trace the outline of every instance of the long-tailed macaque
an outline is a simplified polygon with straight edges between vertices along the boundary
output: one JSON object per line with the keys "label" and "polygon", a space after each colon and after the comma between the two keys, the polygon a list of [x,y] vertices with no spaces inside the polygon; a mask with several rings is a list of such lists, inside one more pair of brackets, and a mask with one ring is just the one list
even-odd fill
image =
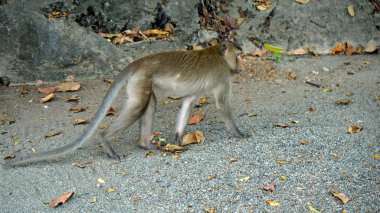
{"label": "long-tailed macaque", "polygon": [[31,162],[46,160],[61,156],[73,151],[84,144],[97,130],[108,111],[114,99],[122,88],[126,88],[127,98],[124,106],[118,116],[108,129],[102,133],[102,144],[106,152],[114,159],[120,159],[119,155],[116,153],[110,144],[111,138],[114,134],[127,128],[140,118],[140,127],[139,146],[145,149],[152,148],[149,140],[152,129],[152,124],[156,106],[156,96],[177,96],[182,97],[182,105],[177,120],[176,130],[174,142],[179,145],[182,145],[182,141],[188,121],[191,109],[200,96],[206,94],[212,94],[215,98],[217,108],[220,110],[223,120],[231,132],[236,136],[242,138],[247,137],[240,132],[234,119],[231,108],[230,103],[231,84],[229,78],[230,72],[237,69],[237,65],[239,58],[240,51],[232,42],[226,42],[202,50],[165,52],[151,55],[138,59],[127,66],[115,79],[108,92],[102,102],[92,122],[78,139],[73,142],[62,147],[53,150],[25,156],[17,157],[6,162],[9,165],[13,165]]}

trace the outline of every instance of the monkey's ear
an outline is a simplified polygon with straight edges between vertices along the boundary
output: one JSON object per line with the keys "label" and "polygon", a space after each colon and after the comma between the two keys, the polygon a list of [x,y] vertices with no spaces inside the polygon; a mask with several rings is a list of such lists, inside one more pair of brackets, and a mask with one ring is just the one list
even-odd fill
{"label": "monkey's ear", "polygon": [[223,43],[220,47],[219,52],[221,56],[225,56],[226,51],[227,47],[225,43]]}

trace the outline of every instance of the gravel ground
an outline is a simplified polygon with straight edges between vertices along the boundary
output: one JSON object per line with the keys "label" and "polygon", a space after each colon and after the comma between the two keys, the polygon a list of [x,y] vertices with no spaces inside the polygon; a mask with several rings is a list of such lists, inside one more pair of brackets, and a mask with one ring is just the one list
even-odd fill
{"label": "gravel ground", "polygon": [[[203,143],[191,145],[176,159],[172,158],[174,154],[156,150],[148,157],[148,151],[138,148],[136,141],[138,136],[137,124],[115,138],[114,145],[120,155],[126,153],[121,162],[114,161],[107,157],[100,146],[99,136],[95,135],[85,146],[74,153],[58,160],[11,168],[0,166],[0,212],[47,212],[52,210],[47,203],[65,192],[75,192],[72,198],[53,211],[58,212],[201,212],[215,208],[217,212],[309,212],[311,207],[321,212],[380,212],[380,160],[374,157],[380,155],[380,132],[379,128],[380,106],[380,55],[289,58],[275,65],[279,75],[269,80],[250,79],[247,72],[232,78],[234,91],[233,100],[234,111],[241,129],[252,135],[249,139],[240,140],[232,137],[218,117],[213,99],[207,99],[208,103],[200,108],[200,112],[206,114],[206,119],[197,125],[189,126],[187,132],[202,131],[207,139]],[[34,86],[28,86],[28,94],[20,94],[18,86],[0,89],[1,115],[0,154],[2,158],[14,153],[18,155],[51,149],[73,140],[81,133],[84,125],[72,125],[75,118],[91,118],[109,86],[99,80],[81,82],[81,91],[61,95],[51,102],[40,105],[39,100],[42,95],[37,93]],[[167,99],[160,99],[155,120],[155,131],[163,131],[164,137],[173,138],[175,125],[174,120],[179,107],[179,101],[171,100],[169,104],[163,104]],[[345,204],[330,193],[331,189],[340,192],[352,199]],[[361,132],[350,134],[346,133],[346,128],[352,125],[364,126]],[[88,107],[88,111],[75,114],[67,111],[73,106]],[[289,80],[281,74],[293,70],[297,76],[297,80]],[[78,95],[82,98],[77,105],[62,98]],[[352,104],[338,106],[335,102],[344,99],[352,99]],[[58,129],[62,134],[47,139],[44,135]],[[265,191],[262,187],[275,182],[275,192]],[[83,168],[71,165],[74,161],[90,163]],[[305,83],[305,79],[320,85],[321,89]],[[267,200],[277,201],[280,206],[269,206]],[[104,123],[109,123],[112,118],[107,117]],[[105,183],[99,183],[97,178],[102,178]],[[323,89],[333,89],[329,93]],[[107,192],[111,187],[115,192]],[[121,106],[115,103],[116,110]],[[282,124],[284,128],[274,125]]]}

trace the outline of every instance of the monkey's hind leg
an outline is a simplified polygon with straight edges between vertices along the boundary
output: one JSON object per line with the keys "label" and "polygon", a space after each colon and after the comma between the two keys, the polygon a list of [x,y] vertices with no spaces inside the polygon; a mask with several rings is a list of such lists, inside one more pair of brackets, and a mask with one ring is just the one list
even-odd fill
{"label": "monkey's hind leg", "polygon": [[185,127],[187,126],[190,115],[191,110],[194,104],[198,97],[194,95],[186,97],[183,99],[180,111],[178,115],[176,128],[175,139],[175,144],[182,146],[183,144],[183,138],[185,131]]}
{"label": "monkey's hind leg", "polygon": [[140,147],[144,148],[145,149],[152,149],[153,147],[150,143],[149,139],[152,132],[152,128],[154,116],[156,109],[156,103],[157,101],[155,96],[153,92],[152,93],[149,102],[146,108],[144,113],[140,119],[140,132],[139,143]]}
{"label": "monkey's hind leg", "polygon": [[110,144],[112,136],[121,131],[128,128],[130,126],[141,117],[144,112],[149,100],[151,96],[150,91],[149,94],[146,92],[141,92],[139,90],[132,87],[131,91],[127,91],[128,93],[128,97],[127,101],[120,114],[110,126],[110,127],[103,132],[102,137],[102,143],[103,147],[109,156],[112,158],[120,160],[119,156],[114,150]]}

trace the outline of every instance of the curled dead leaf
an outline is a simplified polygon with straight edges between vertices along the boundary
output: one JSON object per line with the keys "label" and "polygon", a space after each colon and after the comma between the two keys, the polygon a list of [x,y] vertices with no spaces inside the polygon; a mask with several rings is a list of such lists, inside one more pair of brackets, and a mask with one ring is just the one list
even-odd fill
{"label": "curled dead leaf", "polygon": [[77,82],[64,82],[60,84],[56,87],[57,89],[57,91],[63,91],[61,92],[72,91],[76,91],[80,89],[81,85]]}
{"label": "curled dead leaf", "polygon": [[50,93],[50,94],[42,98],[41,97],[40,103],[45,103],[50,101],[55,97],[54,93]]}
{"label": "curled dead leaf", "polygon": [[335,104],[340,105],[348,105],[352,103],[352,100],[350,99],[343,99],[341,100],[337,100],[335,103]]}
{"label": "curled dead leaf", "polygon": [[360,125],[352,125],[348,127],[347,126],[346,132],[350,134],[357,133],[361,131],[362,131],[362,130],[364,127]]}
{"label": "curled dead leaf", "polygon": [[238,179],[239,182],[247,182],[250,178],[251,177],[248,176]]}
{"label": "curled dead leaf", "polygon": [[108,84],[112,84],[114,80],[112,79],[108,79],[104,78],[103,81],[104,83]]}
{"label": "curled dead leaf", "polygon": [[355,16],[355,12],[354,5],[350,4],[347,8],[348,12],[351,17]]}
{"label": "curled dead leaf", "polygon": [[338,54],[342,52],[344,52],[345,48],[343,44],[344,43],[339,43],[331,50],[331,54],[334,55]]}
{"label": "curled dead leaf", "polygon": [[38,92],[45,94],[48,94],[53,93],[57,91],[57,88],[55,87],[47,87],[45,88],[37,88]]}
{"label": "curled dead leaf", "polygon": [[215,175],[209,175],[207,178],[207,180],[211,180],[215,178],[217,176]]}
{"label": "curled dead leaf", "polygon": [[146,158],[154,156],[154,152],[151,150],[150,150],[146,152],[145,157],[148,157]]}
{"label": "curled dead leaf", "polygon": [[194,114],[192,113],[189,119],[188,124],[191,125],[200,123],[205,117],[205,115],[203,114]]}
{"label": "curled dead leaf", "polygon": [[9,160],[15,158],[15,154],[11,154],[11,155],[4,156],[3,159],[4,160]]}
{"label": "curled dead leaf", "polygon": [[289,163],[287,161],[279,159],[275,160],[278,164],[282,165],[286,165]]}
{"label": "curled dead leaf", "polygon": [[171,144],[167,144],[164,146],[159,146],[160,149],[165,151],[174,152],[180,152],[185,150],[186,149],[182,147],[177,145]]}
{"label": "curled dead leaf", "polygon": [[205,138],[202,132],[201,131],[197,131],[194,133],[188,134],[183,137],[183,145],[187,145],[189,144],[202,142],[206,139]]}
{"label": "curled dead leaf", "polygon": [[272,206],[276,207],[281,205],[277,202],[273,200],[268,200],[264,201],[267,202],[265,203],[271,206]]}
{"label": "curled dead leaf", "polygon": [[291,125],[281,123],[277,123],[273,125],[276,127],[285,128],[291,127],[289,126]]}
{"label": "curled dead leaf", "polygon": [[46,135],[45,134],[45,138],[47,138],[61,134],[61,131],[57,130],[55,130],[51,132]]}
{"label": "curled dead leaf", "polygon": [[287,53],[290,55],[304,55],[308,53],[308,52],[309,51],[302,48],[298,48],[300,49],[293,50]]}
{"label": "curled dead leaf", "polygon": [[86,124],[90,123],[90,119],[75,119],[74,121],[74,125],[85,124]]}
{"label": "curled dead leaf", "polygon": [[344,194],[336,191],[334,190],[330,190],[330,193],[335,197],[339,198],[342,202],[344,204],[348,203],[351,199]]}
{"label": "curled dead leaf", "polygon": [[270,183],[272,184],[269,184],[263,187],[264,190],[274,192],[275,190],[275,183]]}
{"label": "curled dead leaf", "polygon": [[79,102],[80,100],[80,96],[78,95],[72,95],[71,97],[65,98],[65,102]]}
{"label": "curled dead leaf", "polygon": [[70,107],[69,112],[77,113],[81,112],[86,111],[86,108],[82,107],[78,108],[71,108]]}
{"label": "curled dead leaf", "polygon": [[295,0],[295,2],[302,4],[306,4],[310,1],[308,0]]}
{"label": "curled dead leaf", "polygon": [[109,188],[105,191],[109,193],[115,192],[117,191],[113,188]]}
{"label": "curled dead leaf", "polygon": [[177,153],[170,158],[174,159],[179,159],[180,157],[179,153]]}
{"label": "curled dead leaf", "polygon": [[217,209],[212,207],[204,207],[204,211],[207,213],[217,213]]}
{"label": "curled dead leaf", "polygon": [[63,204],[64,203],[70,198],[73,196],[74,192],[68,192],[66,193],[65,193],[61,195],[57,198],[51,201],[50,203],[50,207],[54,208],[58,206],[59,204]]}
{"label": "curled dead leaf", "polygon": [[72,163],[72,167],[73,166],[80,168],[83,168],[88,167],[86,166],[94,162],[94,161],[93,159],[89,159],[81,163],[80,162],[76,162],[76,161]]}

